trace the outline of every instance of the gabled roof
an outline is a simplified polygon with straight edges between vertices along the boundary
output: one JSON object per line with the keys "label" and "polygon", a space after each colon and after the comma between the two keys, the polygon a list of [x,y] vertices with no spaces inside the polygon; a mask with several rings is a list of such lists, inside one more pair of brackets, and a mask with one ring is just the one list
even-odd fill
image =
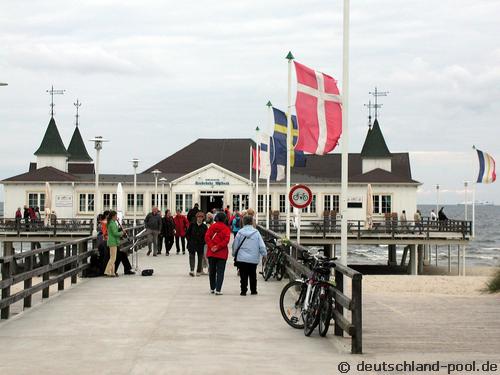
{"label": "gabled roof", "polygon": [[150,173],[157,168],[164,173],[177,173],[186,174],[194,170],[200,169],[208,164],[213,163],[240,175],[244,176],[249,174],[249,166],[250,160],[249,149],[250,145],[256,145],[251,139],[199,139],[146,170],[142,173]]}
{"label": "gabled roof", "polygon": [[78,126],[77,125],[74,132],[67,150],[69,154],[69,161],[87,161],[91,162],[92,160],[88,153],[83,140]]}
{"label": "gabled roof", "polygon": [[79,180],[76,176],[72,175],[49,166],[50,167],[45,167],[9,178],[2,181],[3,182],[56,182],[54,181],[61,182],[67,181],[69,182]]}
{"label": "gabled roof", "polygon": [[361,153],[361,157],[373,157],[377,158],[384,157],[390,157],[391,154],[387,146],[384,138],[382,133],[377,119],[376,118],[372,128],[368,130],[368,131]]}
{"label": "gabled roof", "polygon": [[73,174],[95,174],[94,164],[92,163],[83,163],[72,162],[68,163],[68,173]]}
{"label": "gabled roof", "polygon": [[358,183],[379,183],[381,180],[385,183],[405,183],[418,184],[418,182],[413,180],[406,177],[402,177],[388,171],[378,168],[370,171],[366,173],[351,177],[349,182]]}
{"label": "gabled roof", "polygon": [[34,154],[35,155],[40,156],[44,155],[51,156],[67,156],[68,154],[60,135],[57,126],[53,117],[51,118],[40,146]]}

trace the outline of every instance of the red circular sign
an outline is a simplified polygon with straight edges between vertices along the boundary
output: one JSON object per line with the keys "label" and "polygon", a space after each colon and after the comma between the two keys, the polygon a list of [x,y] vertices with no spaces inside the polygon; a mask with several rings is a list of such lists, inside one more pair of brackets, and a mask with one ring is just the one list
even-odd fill
{"label": "red circular sign", "polygon": [[310,189],[305,185],[296,185],[291,188],[289,195],[289,200],[291,205],[296,208],[302,209],[310,205],[312,201],[313,195]]}

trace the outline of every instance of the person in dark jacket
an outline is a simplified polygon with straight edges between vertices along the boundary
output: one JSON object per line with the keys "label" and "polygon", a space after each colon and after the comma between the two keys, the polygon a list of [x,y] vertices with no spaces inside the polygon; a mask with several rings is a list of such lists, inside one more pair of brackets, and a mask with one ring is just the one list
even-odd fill
{"label": "person in dark jacket", "polygon": [[187,214],[187,218],[190,224],[194,223],[195,222],[197,213],[200,211],[198,203],[196,203],[193,208],[189,210]]}
{"label": "person in dark jacket", "polygon": [[29,229],[29,222],[30,216],[28,207],[25,204],[24,208],[23,217],[26,229],[27,232]]}
{"label": "person in dark jacket", "polygon": [[161,235],[159,243],[159,253],[161,253],[163,241],[165,244],[166,256],[169,256],[169,253],[174,243],[175,228],[175,224],[173,218],[169,209],[165,210],[165,215],[162,220],[162,228]]}
{"label": "person in dark jacket", "polygon": [[[203,272],[203,262],[205,242],[205,235],[207,231],[207,226],[204,222],[205,216],[203,212],[198,212],[196,215],[196,221],[190,225],[186,233],[187,242],[187,246],[189,254],[190,272],[189,271],[190,276],[200,276]],[[194,271],[195,266],[196,254],[198,258],[196,275]]]}
{"label": "person in dark jacket", "polygon": [[449,220],[445,213],[444,212],[444,207],[441,207],[438,213],[439,229],[441,231],[445,229],[446,227],[445,221]]}
{"label": "person in dark jacket", "polygon": [[161,215],[157,207],[153,207],[152,212],[147,215],[144,221],[145,226],[146,230],[146,234],[148,237],[148,250],[147,255],[150,256],[152,249],[153,244],[153,256],[157,256],[158,250],[158,245],[159,235],[161,231],[162,220]]}

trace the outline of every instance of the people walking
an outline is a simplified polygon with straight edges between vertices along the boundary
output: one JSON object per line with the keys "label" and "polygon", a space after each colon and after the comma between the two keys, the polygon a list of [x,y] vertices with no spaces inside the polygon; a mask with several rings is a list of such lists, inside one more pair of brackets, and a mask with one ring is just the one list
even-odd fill
{"label": "people walking", "polygon": [[241,228],[241,219],[240,215],[238,211],[236,211],[231,221],[231,231],[233,234],[235,236]]}
{"label": "people walking", "polygon": [[175,230],[175,236],[176,254],[179,255],[180,251],[179,240],[182,245],[182,254],[185,254],[185,238],[186,232],[189,226],[188,218],[182,214],[180,209],[177,209],[176,214],[174,218]]}
{"label": "people walking", "polygon": [[419,230],[419,234],[422,234],[423,227],[422,222],[422,218],[420,210],[417,210],[415,214],[414,215],[414,220],[415,230]]}
{"label": "people walking", "polygon": [[21,208],[19,206],[15,214],[16,230],[18,230],[20,229],[20,225],[22,218]]}
{"label": "people walking", "polygon": [[196,216],[199,211],[199,207],[198,203],[196,203],[193,208],[190,209],[187,214],[187,219],[189,223],[190,224],[195,222],[196,220]]}
{"label": "people walking", "polygon": [[165,245],[165,255],[168,256],[171,249],[174,243],[175,228],[175,224],[173,218],[169,209],[167,209],[164,216],[162,220],[162,228],[160,240],[159,245],[159,250],[161,254],[162,247],[163,241]]}
{"label": "people walking", "polygon": [[444,212],[444,207],[441,207],[438,213],[439,229],[441,231],[446,229],[446,224],[445,222],[449,220],[445,213]]}
{"label": "people walking", "polygon": [[119,245],[121,236],[120,230],[117,221],[117,212],[112,210],[109,214],[107,221],[107,231],[108,237],[107,244],[110,250],[110,257],[103,275],[110,277],[114,277],[117,276],[115,269],[115,265],[117,254],[117,249]]}
{"label": "people walking", "polygon": [[403,233],[403,229],[404,230],[408,231],[409,229],[407,221],[406,213],[405,210],[403,210],[400,216],[400,222],[402,231]]}
{"label": "people walking", "polygon": [[266,247],[262,237],[258,230],[253,227],[253,216],[247,215],[242,218],[243,227],[238,232],[233,242],[232,249],[232,254],[239,270],[240,280],[240,295],[246,296],[248,289],[248,283],[250,283],[250,290],[252,295],[257,295],[257,266],[259,263],[261,257],[267,257],[267,252]]}
{"label": "people walking", "polygon": [[437,216],[434,209],[432,209],[430,215],[431,221],[435,221],[433,222],[437,221]]}
{"label": "people walking", "polygon": [[222,295],[222,288],[224,277],[225,267],[228,256],[228,246],[230,239],[230,230],[226,223],[227,219],[225,214],[222,211],[216,214],[214,219],[215,223],[208,229],[205,236],[205,240],[207,245],[207,256],[209,263],[210,293],[218,295]]}
{"label": "people walking", "polygon": [[24,208],[23,217],[25,225],[26,231],[29,231],[29,222],[30,216],[28,207],[25,204]]}
{"label": "people walking", "polygon": [[[198,212],[196,215],[196,221],[189,226],[186,233],[187,242],[187,246],[189,253],[190,273],[189,271],[190,276],[200,276],[203,272],[203,262],[205,242],[205,235],[207,231],[207,226],[204,222],[205,216],[203,212]],[[196,272],[195,274],[195,269],[196,255],[198,259],[197,265]]]}
{"label": "people walking", "polygon": [[148,250],[147,255],[150,256],[153,246],[153,256],[157,256],[158,251],[158,247],[159,235],[161,231],[162,220],[161,215],[157,207],[153,207],[152,212],[147,215],[144,221],[146,232],[147,237],[148,235]]}

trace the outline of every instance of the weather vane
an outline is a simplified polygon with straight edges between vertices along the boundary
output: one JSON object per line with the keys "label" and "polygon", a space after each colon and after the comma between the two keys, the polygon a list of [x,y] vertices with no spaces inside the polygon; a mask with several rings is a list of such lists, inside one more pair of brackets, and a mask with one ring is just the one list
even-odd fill
{"label": "weather vane", "polygon": [[45,91],[51,95],[51,105],[50,103],[51,109],[51,117],[55,116],[54,115],[54,105],[55,107],[54,100],[54,95],[62,95],[67,90],[55,90],[53,86],[52,86],[50,90],[47,90]]}
{"label": "weather vane", "polygon": [[81,107],[82,103],[77,99],[78,100],[74,103],[73,103],[76,108],[76,116],[75,114],[76,122],[76,127],[78,127],[79,123],[79,107]]}
{"label": "weather vane", "polygon": [[375,121],[378,117],[378,109],[382,107],[383,105],[378,103],[378,97],[387,96],[389,93],[389,91],[378,91],[377,87],[376,86],[373,92],[369,92],[369,94],[374,96],[375,100],[375,105],[374,103],[372,108],[376,109],[375,110]]}

